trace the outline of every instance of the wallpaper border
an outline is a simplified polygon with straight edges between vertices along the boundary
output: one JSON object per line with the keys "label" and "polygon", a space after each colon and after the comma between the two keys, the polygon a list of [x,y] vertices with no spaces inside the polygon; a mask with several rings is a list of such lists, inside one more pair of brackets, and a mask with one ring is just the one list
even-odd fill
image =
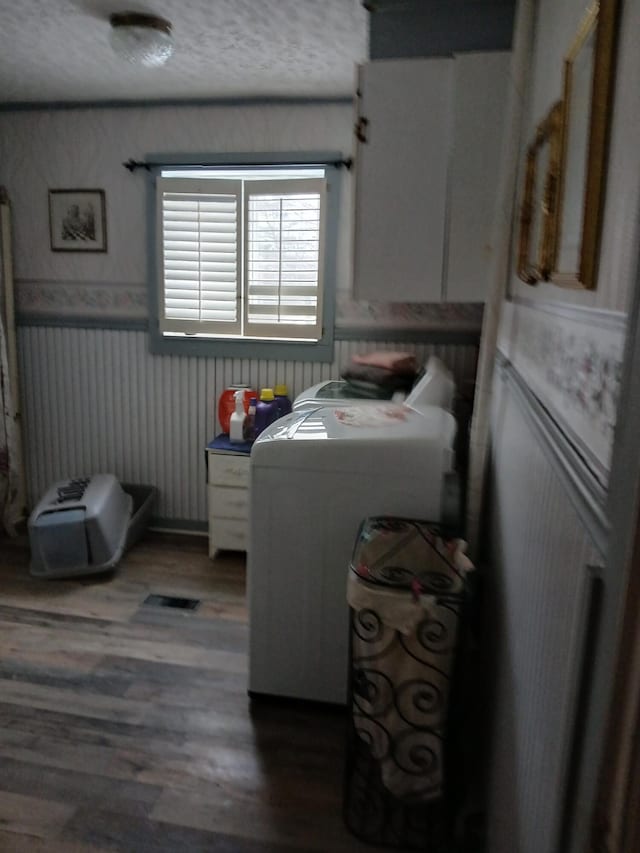
{"label": "wallpaper border", "polygon": [[[333,341],[373,341],[405,343],[426,343],[448,345],[479,346],[480,330],[416,329],[404,329],[389,327],[356,326],[336,328]],[[18,326],[23,327],[51,327],[58,328],[115,330],[135,332],[139,331],[148,332],[148,321],[132,319],[106,320],[80,315],[72,317],[36,316],[24,315],[18,317]]]}
{"label": "wallpaper border", "polygon": [[500,347],[532,392],[551,413],[554,419],[576,445],[601,483],[606,485],[609,475],[622,368],[626,327],[626,315],[619,312],[592,310],[574,306],[518,300],[512,303],[512,310],[505,315],[505,326],[509,327],[509,333],[501,337]]}
{"label": "wallpaper border", "polygon": [[603,309],[590,308],[569,303],[558,303],[546,300],[535,300],[517,296],[508,301],[516,305],[551,315],[556,317],[561,316],[571,320],[600,328],[607,328],[625,330],[627,325],[627,314],[623,312]]}
{"label": "wallpaper border", "polygon": [[125,321],[147,321],[147,297],[146,286],[140,282],[82,281],[16,279],[16,299],[18,319],[23,325],[34,319],[45,319],[61,321],[67,319],[72,320],[76,318],[91,319],[96,322]]}
{"label": "wallpaper border", "polygon": [[[147,284],[139,282],[82,281],[18,279],[16,285],[17,318],[20,325],[145,330],[149,328]],[[337,310],[334,339],[355,340],[366,338],[373,340],[424,341],[447,343],[475,344],[479,341],[483,311],[483,304],[451,303],[359,303],[342,293],[337,295]]]}

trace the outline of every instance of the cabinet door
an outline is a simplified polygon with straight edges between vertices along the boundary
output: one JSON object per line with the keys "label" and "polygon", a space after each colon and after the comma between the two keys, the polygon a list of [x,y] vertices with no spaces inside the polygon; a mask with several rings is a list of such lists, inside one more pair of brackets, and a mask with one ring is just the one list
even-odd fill
{"label": "cabinet door", "polygon": [[450,168],[448,249],[447,254],[447,273],[443,296],[446,302],[483,302],[486,297],[492,252],[493,226],[501,163],[502,142],[507,99],[510,52],[458,54],[454,60],[454,96],[453,147]]}
{"label": "cabinet door", "polygon": [[451,130],[453,59],[379,60],[364,65],[359,68],[354,245],[354,295],[357,299],[392,302],[441,301],[446,211],[447,177]]}

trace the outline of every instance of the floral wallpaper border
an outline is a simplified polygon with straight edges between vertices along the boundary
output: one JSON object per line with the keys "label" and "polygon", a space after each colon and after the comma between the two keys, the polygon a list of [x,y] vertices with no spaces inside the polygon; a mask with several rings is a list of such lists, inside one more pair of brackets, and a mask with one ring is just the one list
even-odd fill
{"label": "floral wallpaper border", "polygon": [[533,391],[577,444],[600,481],[606,483],[610,464],[622,367],[625,330],[622,322],[618,325],[598,323],[597,311],[591,321],[586,310],[571,317],[565,313],[556,315],[529,306],[513,305],[512,333],[508,357]]}
{"label": "floral wallpaper border", "polygon": [[[144,321],[148,318],[147,303],[147,289],[144,283],[63,281],[28,280],[17,280],[17,307],[20,321],[26,323],[30,320],[61,318],[89,319],[94,323],[127,320]],[[405,330],[465,330],[481,332],[483,304],[449,303],[422,304],[354,302],[347,293],[338,293],[336,300],[336,328],[366,328],[372,327]]]}
{"label": "floral wallpaper border", "polygon": [[338,293],[336,301],[336,327],[383,326],[390,328],[414,329],[454,329],[480,331],[482,323],[483,303],[401,303],[355,302],[348,293]]}
{"label": "floral wallpaper border", "polygon": [[30,319],[61,317],[101,320],[147,320],[147,298],[146,285],[138,283],[49,281],[17,280],[16,299],[18,316],[21,322],[26,322]]}

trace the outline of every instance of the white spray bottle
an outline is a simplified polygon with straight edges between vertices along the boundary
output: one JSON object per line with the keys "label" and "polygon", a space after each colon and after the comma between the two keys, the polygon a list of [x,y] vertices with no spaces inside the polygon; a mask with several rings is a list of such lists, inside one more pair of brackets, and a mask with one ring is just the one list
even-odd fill
{"label": "white spray bottle", "polygon": [[230,419],[229,438],[231,442],[243,442],[243,426],[245,417],[244,404],[244,390],[240,389],[235,392],[234,398],[235,400],[235,410],[232,414]]}

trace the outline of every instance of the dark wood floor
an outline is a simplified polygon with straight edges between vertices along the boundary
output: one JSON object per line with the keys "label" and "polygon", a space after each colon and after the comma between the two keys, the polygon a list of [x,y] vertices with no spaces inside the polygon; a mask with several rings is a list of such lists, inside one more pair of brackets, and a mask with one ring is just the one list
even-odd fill
{"label": "dark wood floor", "polygon": [[[124,851],[128,853],[196,851],[362,851],[372,849],[351,838],[341,821],[344,715],[317,708],[250,702],[246,696],[247,650],[244,561],[238,554],[208,559],[205,539],[168,537],[155,533],[136,545],[111,577],[66,581],[42,581],[29,577],[27,543],[0,543],[0,852]],[[195,613],[153,608],[141,604],[150,592],[201,599]]]}

